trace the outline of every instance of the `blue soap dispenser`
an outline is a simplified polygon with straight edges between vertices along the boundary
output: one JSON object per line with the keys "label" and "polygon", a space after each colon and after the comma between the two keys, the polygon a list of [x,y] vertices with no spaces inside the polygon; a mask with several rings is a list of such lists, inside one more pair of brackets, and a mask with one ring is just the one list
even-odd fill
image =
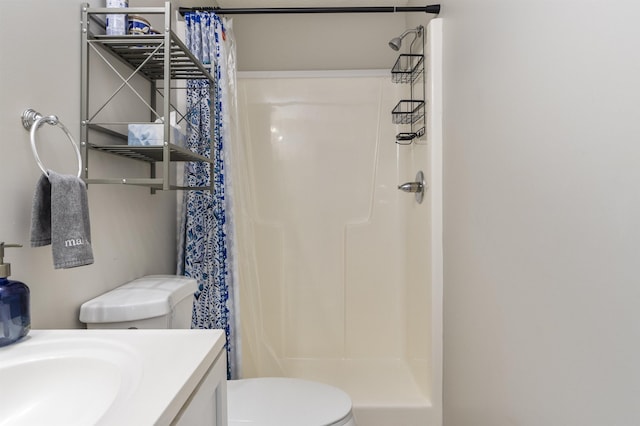
{"label": "blue soap dispenser", "polygon": [[0,241],[0,347],[13,343],[27,335],[31,328],[30,315],[30,292],[28,287],[24,283],[17,281],[8,279],[11,273],[10,267],[10,263],[4,263],[4,248],[23,246],[16,244],[6,244]]}

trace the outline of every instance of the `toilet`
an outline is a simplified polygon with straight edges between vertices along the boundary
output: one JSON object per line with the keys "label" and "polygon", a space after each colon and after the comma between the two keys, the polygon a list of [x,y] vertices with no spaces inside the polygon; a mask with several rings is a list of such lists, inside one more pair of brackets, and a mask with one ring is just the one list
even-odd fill
{"label": "toilet", "polygon": [[[351,412],[352,404],[348,395],[338,388],[321,383],[293,378],[270,377],[233,380],[227,381],[228,426],[357,426]],[[81,307],[79,319],[90,329],[112,329],[116,328],[147,329],[190,328],[194,294],[198,286],[194,279],[172,275],[151,275],[134,280],[84,303]]]}
{"label": "toilet", "polygon": [[352,403],[349,396],[341,390],[332,386],[316,382],[291,378],[269,377],[234,380],[227,381],[228,417],[228,426],[357,426],[351,412]]}

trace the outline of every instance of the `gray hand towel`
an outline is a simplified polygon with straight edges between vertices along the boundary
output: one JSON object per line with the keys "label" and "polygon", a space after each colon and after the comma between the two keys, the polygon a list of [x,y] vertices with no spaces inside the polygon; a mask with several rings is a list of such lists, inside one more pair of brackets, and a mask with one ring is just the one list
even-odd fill
{"label": "gray hand towel", "polygon": [[85,183],[80,179],[74,176],[58,174],[52,171],[48,171],[49,177],[43,174],[37,183],[33,201],[31,228],[31,247],[37,247],[52,244],[54,269],[69,268],[88,265],[94,262],[91,244],[90,225],[87,196]]}

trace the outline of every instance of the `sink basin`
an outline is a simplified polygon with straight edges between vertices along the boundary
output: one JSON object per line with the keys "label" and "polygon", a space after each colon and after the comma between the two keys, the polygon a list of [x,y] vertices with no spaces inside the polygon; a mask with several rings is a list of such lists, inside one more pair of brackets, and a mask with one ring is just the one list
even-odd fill
{"label": "sink basin", "polygon": [[0,407],[0,425],[80,425],[99,424],[105,412],[125,402],[140,381],[140,360],[136,352],[126,345],[94,338],[75,339],[67,338],[40,341],[27,336],[24,340],[2,350],[0,368],[0,385],[3,389]]}

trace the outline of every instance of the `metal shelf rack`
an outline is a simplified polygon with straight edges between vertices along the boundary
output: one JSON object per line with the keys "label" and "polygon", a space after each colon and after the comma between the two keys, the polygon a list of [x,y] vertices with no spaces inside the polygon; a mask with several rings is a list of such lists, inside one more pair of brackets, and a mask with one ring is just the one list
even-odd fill
{"label": "metal shelf rack", "polygon": [[[212,160],[170,142],[171,127],[168,118],[171,112],[176,112],[183,120],[188,113],[179,109],[171,98],[172,80],[202,79],[210,81],[210,93],[216,82],[208,69],[192,54],[171,28],[172,7],[170,2],[165,2],[164,7],[110,8],[92,8],[87,4],[82,4],[81,39],[81,146],[83,165],[82,178],[89,184],[130,184],[150,187],[152,191],[177,189],[194,190],[213,190],[213,181],[207,187],[191,187],[172,184],[171,163],[188,161],[205,162],[213,169]],[[146,106],[150,113],[149,124],[164,116],[163,125],[163,144],[156,146],[127,146],[127,135],[114,129],[128,123],[116,122],[98,122],[97,117],[124,87],[128,87]],[[97,178],[89,176],[89,150],[96,150],[150,163],[149,177]],[[140,35],[122,35],[118,36],[104,35],[104,22],[106,14],[158,15],[163,19],[164,25],[160,34]],[[96,108],[90,110],[90,89],[89,85],[91,62],[101,59],[102,65],[111,69],[122,81],[116,91]],[[139,94],[129,81],[135,76],[141,76],[149,82],[149,94]],[[101,144],[89,141],[94,132],[106,135],[111,143]],[[124,77],[114,65],[115,61],[126,64],[131,74]],[[156,164],[161,166],[162,176],[156,178]]]}
{"label": "metal shelf rack", "polygon": [[[403,99],[398,102],[391,112],[393,124],[409,125],[408,131],[401,132],[396,135],[396,143],[403,145],[408,145],[425,135],[426,124],[425,79],[424,46],[423,38],[424,30],[420,25],[418,33],[410,46],[408,54],[400,54],[391,70],[392,83],[408,84],[410,87],[410,94],[409,99]],[[413,45],[416,40],[421,40],[420,44],[422,49],[422,53],[412,53]],[[421,94],[417,89],[421,88]]]}

